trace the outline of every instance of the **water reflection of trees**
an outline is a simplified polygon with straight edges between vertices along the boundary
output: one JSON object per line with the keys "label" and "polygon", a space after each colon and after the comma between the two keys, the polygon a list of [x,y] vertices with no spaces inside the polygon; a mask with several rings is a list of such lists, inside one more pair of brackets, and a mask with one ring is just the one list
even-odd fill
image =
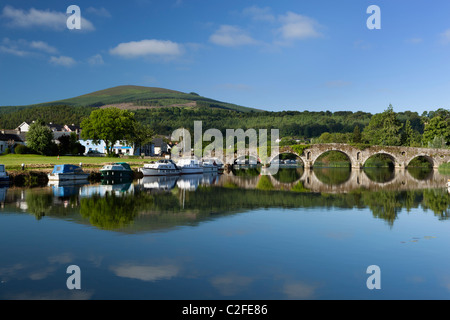
{"label": "water reflection of trees", "polygon": [[141,202],[140,197],[136,197],[127,194],[119,195],[107,192],[104,197],[97,194],[94,195],[89,198],[84,198],[80,200],[80,213],[82,217],[88,219],[91,224],[102,229],[106,229],[108,230],[122,228],[132,223],[138,212],[138,207]]}
{"label": "water reflection of trees", "polygon": [[433,169],[429,167],[408,167],[408,171],[411,175],[414,178],[418,180],[424,180],[428,179],[432,176],[433,172]]}
{"label": "water reflection of trees", "polygon": [[[268,176],[262,176],[261,185],[256,189],[242,189],[237,186],[229,187],[215,187],[201,186],[196,191],[187,191],[176,188],[168,192],[153,194],[137,188],[133,192],[119,193],[109,192],[80,197],[75,194],[59,198],[48,189],[22,191],[26,196],[12,198],[8,208],[8,212],[21,201],[26,201],[26,211],[40,219],[45,216],[52,216],[64,218],[70,216],[71,220],[83,222],[87,221],[92,225],[101,229],[111,230],[124,229],[130,226],[147,230],[175,227],[181,225],[196,223],[222,215],[227,215],[259,208],[320,208],[326,209],[335,208],[370,208],[374,218],[382,219],[392,226],[402,210],[410,211],[414,208],[422,207],[426,210],[431,210],[440,220],[449,218],[450,196],[446,189],[436,189],[401,191],[373,191],[362,189],[340,194],[324,194],[307,192],[300,180],[290,191],[275,190]],[[136,220],[139,220],[138,226],[134,225]]]}
{"label": "water reflection of trees", "polygon": [[379,168],[363,168],[364,172],[370,180],[380,183],[385,183],[391,181],[395,178],[395,172],[393,168],[387,167],[381,167]]}
{"label": "water reflection of trees", "polygon": [[330,185],[338,185],[344,183],[350,179],[351,172],[351,168],[314,168],[314,172],[316,176],[322,183]]}
{"label": "water reflection of trees", "polygon": [[301,177],[303,173],[303,168],[279,168],[277,172],[273,177],[278,181],[281,183],[290,183],[298,181]]}

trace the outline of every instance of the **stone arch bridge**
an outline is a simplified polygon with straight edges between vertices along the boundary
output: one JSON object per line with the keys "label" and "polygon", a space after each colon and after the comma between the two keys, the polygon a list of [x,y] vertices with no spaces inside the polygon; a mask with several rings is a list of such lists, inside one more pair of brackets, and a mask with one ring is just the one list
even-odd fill
{"label": "stone arch bridge", "polygon": [[337,151],[347,155],[351,163],[351,168],[362,168],[367,160],[372,156],[380,154],[386,155],[391,159],[394,164],[395,168],[407,168],[410,162],[417,157],[424,157],[432,164],[433,168],[437,168],[442,164],[450,162],[450,149],[417,148],[413,147],[381,146],[371,146],[363,149],[347,144],[336,144],[315,144],[303,150],[302,154],[299,154],[289,146],[280,147],[278,154],[274,155],[272,159],[274,159],[281,154],[288,153],[294,154],[302,160],[305,168],[312,168],[316,160],[324,153],[330,151]]}

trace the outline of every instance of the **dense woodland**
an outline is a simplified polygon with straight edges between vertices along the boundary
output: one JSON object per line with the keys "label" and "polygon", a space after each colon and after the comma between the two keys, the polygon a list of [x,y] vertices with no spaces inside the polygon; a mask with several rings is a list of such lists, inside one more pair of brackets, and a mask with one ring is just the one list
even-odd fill
{"label": "dense woodland", "polygon": [[[320,112],[298,111],[289,111],[275,112],[257,111],[243,112],[218,108],[211,105],[192,108],[174,106],[132,110],[137,121],[151,127],[155,133],[169,136],[175,129],[184,128],[193,131],[194,121],[202,121],[204,130],[211,128],[217,128],[225,134],[226,129],[250,128],[259,129],[280,129],[280,137],[284,137],[285,143],[291,144],[296,140],[309,143],[358,143],[387,145],[426,146],[435,144],[439,147],[445,147],[450,139],[450,111],[443,109],[427,112],[420,115],[416,112],[395,112],[391,106],[385,110],[374,115],[366,112],[354,112],[346,111],[336,112],[324,111]],[[7,129],[14,129],[24,121],[29,122],[38,119],[44,122],[80,125],[83,119],[88,117],[98,107],[86,106],[63,106],[5,107],[0,107],[0,128]]]}

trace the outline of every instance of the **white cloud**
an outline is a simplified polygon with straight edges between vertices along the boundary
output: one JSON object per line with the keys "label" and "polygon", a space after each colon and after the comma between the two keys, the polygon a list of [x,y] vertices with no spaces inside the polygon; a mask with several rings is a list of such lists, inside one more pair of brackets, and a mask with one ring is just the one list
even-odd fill
{"label": "white cloud", "polygon": [[133,42],[122,43],[110,50],[110,54],[119,56],[127,58],[132,58],[150,56],[175,57],[182,54],[182,47],[180,44],[167,40],[168,41],[151,39],[150,40],[132,41]]}
{"label": "white cloud", "polygon": [[254,279],[250,277],[243,276],[232,274],[227,275],[218,276],[210,280],[211,284],[224,296],[231,296],[235,295],[244,290],[248,288]]}
{"label": "white cloud", "polygon": [[223,46],[233,47],[245,45],[253,45],[259,42],[248,35],[242,30],[236,26],[226,25],[222,25],[214,34],[210,36],[210,41],[215,44]]}
{"label": "white cloud", "polygon": [[[9,21],[7,24],[9,27],[22,28],[44,28],[54,30],[59,30],[59,31],[67,29],[67,16],[65,12],[61,12],[46,10],[39,10],[32,8],[27,11],[20,9],[16,9],[8,5],[4,7],[1,17]],[[96,30],[95,29],[92,23],[83,17],[81,19],[81,30],[88,31]]]}
{"label": "white cloud", "polygon": [[409,38],[411,39],[407,39],[406,42],[410,44],[418,44],[423,42],[423,39],[421,38]]}
{"label": "white cloud", "polygon": [[73,58],[65,56],[60,56],[58,57],[52,56],[49,61],[52,64],[61,66],[70,67],[76,64],[76,62]]}
{"label": "white cloud", "polygon": [[51,46],[47,43],[42,41],[32,41],[30,42],[26,40],[22,39],[16,40],[12,40],[8,38],[3,38],[3,39],[0,45],[0,51],[6,53],[22,57],[32,55],[38,51],[53,54],[57,53],[59,51],[55,47]]}
{"label": "white cloud", "polygon": [[179,7],[183,5],[183,0],[176,0],[176,1],[173,6],[174,7]]}
{"label": "white cloud", "polygon": [[58,51],[56,48],[49,45],[45,42],[41,41],[33,41],[29,44],[31,48],[53,54],[57,53]]}
{"label": "white cloud", "polygon": [[117,276],[127,278],[136,279],[144,281],[150,281],[165,280],[170,279],[178,275],[179,271],[179,268],[173,265],[147,266],[149,265],[136,265],[124,264],[119,266],[114,266],[110,268]]}
{"label": "white cloud", "polygon": [[110,18],[111,16],[110,12],[106,9],[103,7],[100,8],[88,7],[86,10],[87,13],[93,14],[101,17]]}
{"label": "white cloud", "polygon": [[273,22],[277,19],[275,17],[272,13],[272,11],[270,7],[266,7],[262,8],[257,6],[253,6],[251,7],[245,8],[242,13],[246,16],[250,16],[253,20],[258,21]]}
{"label": "white cloud", "polygon": [[283,289],[283,292],[287,295],[288,299],[293,299],[297,300],[306,299],[313,299],[316,294],[317,286],[309,285],[304,283],[298,282],[296,283],[290,283],[285,285]]}
{"label": "white cloud", "polygon": [[14,47],[10,47],[2,45],[0,45],[0,52],[14,55],[19,57],[23,57],[26,56],[30,54],[30,52],[18,49],[19,48]]}
{"label": "white cloud", "polygon": [[91,65],[103,65],[104,63],[104,61],[102,55],[98,54],[93,56],[88,59],[88,63]]}
{"label": "white cloud", "polygon": [[317,21],[310,17],[292,12],[287,12],[282,15],[275,15],[270,7],[251,6],[243,9],[241,15],[247,18],[250,22],[249,26],[253,29],[258,28],[260,34],[273,34],[274,38],[271,45],[263,40],[257,40],[250,35],[241,27],[234,25],[222,25],[215,33],[210,36],[210,42],[219,45],[231,47],[235,47],[245,45],[261,45],[267,48],[275,48],[281,46],[290,45],[295,41],[323,37],[321,30],[323,27]]}
{"label": "white cloud", "polygon": [[441,34],[441,39],[444,44],[446,44],[450,43],[450,29],[448,29]]}
{"label": "white cloud", "polygon": [[321,37],[323,35],[317,29],[321,27],[315,20],[306,16],[298,14],[291,12],[287,12],[286,14],[279,17],[279,21],[281,22],[282,26],[278,30],[281,36],[285,40],[304,40],[304,39]]}

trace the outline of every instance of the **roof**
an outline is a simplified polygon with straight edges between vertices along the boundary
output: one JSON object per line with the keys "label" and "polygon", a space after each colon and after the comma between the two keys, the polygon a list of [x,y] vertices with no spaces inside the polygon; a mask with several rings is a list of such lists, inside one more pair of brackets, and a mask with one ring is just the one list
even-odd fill
{"label": "roof", "polygon": [[161,147],[168,144],[161,138],[156,138],[152,140],[152,143],[155,144],[153,145],[157,147]]}
{"label": "roof", "polygon": [[71,131],[75,131],[79,130],[78,131],[82,129],[80,127],[73,124],[72,125],[68,125],[64,126],[66,127]]}
{"label": "roof", "polygon": [[64,126],[58,124],[48,123],[47,126],[53,131],[63,131]]}
{"label": "roof", "polygon": [[119,162],[115,164],[119,164],[122,165],[125,169],[130,170],[132,170],[129,164],[124,162]]}
{"label": "roof", "polygon": [[79,172],[83,170],[78,166],[69,164],[64,164],[62,165],[55,165],[53,170],[52,173],[52,174],[57,173],[64,173]]}
{"label": "roof", "polygon": [[0,133],[0,141],[8,141],[12,140],[16,142],[23,142],[22,138],[19,135],[15,134],[4,133]]}

